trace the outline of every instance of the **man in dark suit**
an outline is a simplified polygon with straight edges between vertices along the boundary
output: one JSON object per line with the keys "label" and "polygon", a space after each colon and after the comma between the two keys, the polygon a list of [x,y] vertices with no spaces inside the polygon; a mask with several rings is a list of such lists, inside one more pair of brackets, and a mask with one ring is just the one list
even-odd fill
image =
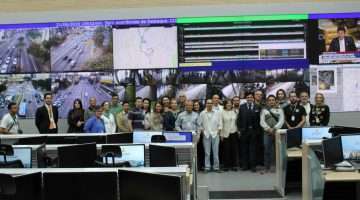
{"label": "man in dark suit", "polygon": [[58,111],[57,107],[53,106],[52,103],[52,95],[51,93],[48,93],[44,94],[44,99],[45,103],[44,106],[40,107],[36,110],[35,119],[35,124],[39,132],[39,133],[43,134],[52,133],[57,133],[58,131],[58,124],[57,126],[58,118]]}
{"label": "man in dark suit", "polygon": [[338,27],[337,31],[338,37],[335,38],[331,41],[329,49],[329,52],[346,52],[357,51],[357,50],[354,39],[350,36],[346,36],[346,31],[345,27]]}
{"label": "man in dark suit", "polygon": [[256,172],[257,154],[256,155],[257,141],[258,135],[261,134],[260,120],[260,116],[261,108],[260,106],[254,103],[254,94],[251,92],[249,92],[245,95],[248,102],[240,106],[239,113],[237,119],[237,127],[240,132],[241,136],[240,140],[241,140],[240,144],[242,165],[242,169],[245,170],[251,169],[254,172]]}

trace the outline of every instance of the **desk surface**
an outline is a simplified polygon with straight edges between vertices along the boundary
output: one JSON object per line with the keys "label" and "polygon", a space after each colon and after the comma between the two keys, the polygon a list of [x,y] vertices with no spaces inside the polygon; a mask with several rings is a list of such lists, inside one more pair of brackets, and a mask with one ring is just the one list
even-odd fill
{"label": "desk surface", "polygon": [[302,150],[299,148],[289,148],[287,151],[287,157],[290,158],[297,158],[301,159],[302,157]]}
{"label": "desk surface", "polygon": [[331,170],[323,170],[323,175],[326,182],[341,182],[356,181],[360,181],[360,174],[358,171],[358,170],[350,172],[342,172]]}

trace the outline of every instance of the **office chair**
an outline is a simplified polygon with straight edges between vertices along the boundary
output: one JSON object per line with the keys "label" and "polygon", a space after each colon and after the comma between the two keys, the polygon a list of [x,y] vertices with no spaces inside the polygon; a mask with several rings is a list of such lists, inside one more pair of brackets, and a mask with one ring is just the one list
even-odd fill
{"label": "office chair", "polygon": [[13,198],[16,194],[16,184],[14,179],[11,175],[7,174],[0,174],[0,199],[5,200],[9,200]]}
{"label": "office chair", "polygon": [[7,156],[12,156],[14,155],[14,151],[12,146],[10,145],[4,144],[0,144],[0,156],[3,156],[4,160],[3,162],[0,162],[0,168],[24,168],[24,166],[21,160],[7,161]]}
{"label": "office chair", "polygon": [[[122,157],[122,153],[121,148],[119,145],[103,145],[101,150],[100,161],[95,161],[95,164],[99,167],[130,167],[130,163],[127,161],[123,161],[116,163],[115,162],[115,157],[119,157],[120,158]],[[113,159],[111,163],[109,163],[109,158]],[[105,163],[102,161],[105,160]]]}
{"label": "office chair", "polygon": [[154,143],[165,143],[166,141],[166,137],[163,135],[153,135],[151,138],[151,142]]}

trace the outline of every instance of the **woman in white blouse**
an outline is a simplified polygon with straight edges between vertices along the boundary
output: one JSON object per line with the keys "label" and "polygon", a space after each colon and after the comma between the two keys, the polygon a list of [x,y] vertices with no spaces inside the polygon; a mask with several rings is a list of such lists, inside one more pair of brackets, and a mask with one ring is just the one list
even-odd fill
{"label": "woman in white blouse", "polygon": [[101,117],[102,121],[103,120],[105,127],[106,134],[107,133],[115,133],[116,131],[116,123],[114,115],[110,112],[110,103],[108,101],[104,101],[102,104],[103,109],[103,113]]}
{"label": "woman in white blouse", "polygon": [[228,171],[230,169],[236,171],[239,166],[239,147],[238,134],[236,124],[237,115],[235,111],[233,110],[233,106],[231,101],[228,100],[224,102],[224,108],[221,115],[222,124],[223,126],[221,130],[220,136],[223,143],[223,155],[224,167],[224,171]]}
{"label": "woman in white blouse", "polygon": [[267,107],[265,108],[261,111],[260,119],[260,123],[261,127],[265,130],[264,137],[264,163],[266,172],[269,172],[272,162],[273,164],[274,158],[274,145],[275,135],[276,131],[282,127],[284,123],[284,113],[282,108],[278,105],[277,106],[276,97],[273,95],[269,95],[267,98]]}
{"label": "woman in white blouse", "polygon": [[162,106],[160,102],[157,102],[155,105],[153,112],[150,112],[146,113],[145,117],[144,126],[146,130],[157,131],[162,131],[163,129],[163,121],[162,110]]}

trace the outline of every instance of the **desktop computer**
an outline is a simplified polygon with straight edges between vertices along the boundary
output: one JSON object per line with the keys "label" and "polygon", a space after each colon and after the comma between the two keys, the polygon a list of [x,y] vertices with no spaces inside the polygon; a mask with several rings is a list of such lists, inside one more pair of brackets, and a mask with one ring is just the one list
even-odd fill
{"label": "desktop computer", "polygon": [[[12,161],[19,160],[21,161],[25,169],[26,168],[32,168],[32,148],[30,147],[15,147],[13,148],[14,154],[13,156],[6,156],[6,160],[8,161]],[[0,162],[4,162],[4,157],[2,156],[0,156]]]}
{"label": "desktop computer", "polygon": [[97,148],[95,143],[92,143],[88,144],[70,145],[68,146],[58,147],[58,153],[59,167],[62,168],[81,168],[92,167],[95,165],[95,161],[97,157]]}
{"label": "desktop computer", "polygon": [[[122,153],[121,157],[116,157],[115,155],[114,159],[115,163],[118,163],[126,161],[129,162],[129,163],[131,167],[144,167],[145,165],[145,145],[143,144],[130,144],[124,145],[126,144],[122,145],[119,145],[121,149],[121,153]],[[107,157],[107,158],[104,157],[103,159],[103,163],[113,164],[112,163],[112,158]],[[107,159],[107,163],[106,160],[104,159]]]}

